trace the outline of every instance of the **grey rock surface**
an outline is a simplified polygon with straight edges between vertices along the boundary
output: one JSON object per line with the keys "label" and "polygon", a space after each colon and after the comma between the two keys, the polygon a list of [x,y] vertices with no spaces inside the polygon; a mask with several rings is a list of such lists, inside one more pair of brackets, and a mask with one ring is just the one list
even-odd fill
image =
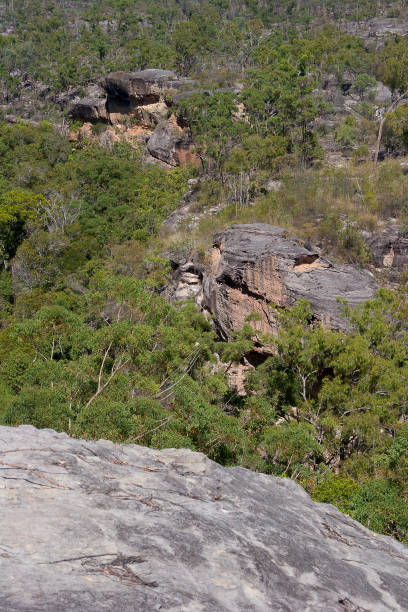
{"label": "grey rock surface", "polygon": [[308,300],[317,319],[334,329],[347,329],[347,324],[341,313],[337,298],[343,298],[353,307],[373,297],[376,287],[372,274],[352,266],[333,263],[321,257],[318,252],[304,247],[296,240],[290,237],[283,228],[264,224],[233,225],[215,235],[209,265],[203,279],[203,297],[202,304],[215,318],[222,336],[228,339],[234,330],[241,328],[247,316],[253,313],[259,314],[259,321],[252,323],[259,331],[270,333],[276,328],[273,308],[269,304],[279,307],[292,306],[299,298]]}
{"label": "grey rock surface", "polygon": [[382,40],[387,36],[391,34],[397,34],[403,36],[408,34],[408,19],[407,15],[402,15],[399,17],[375,17],[371,19],[358,21],[345,21],[340,27],[349,34],[361,37],[370,41],[378,39]]}
{"label": "grey rock surface", "polygon": [[389,87],[382,83],[383,82],[378,82],[376,86],[372,90],[374,94],[375,98],[374,99],[374,103],[378,105],[389,105],[392,101],[392,93]]}
{"label": "grey rock surface", "polygon": [[82,99],[77,98],[69,104],[69,115],[74,119],[86,122],[96,122],[100,120],[105,120],[114,124],[125,120],[127,116],[132,116],[138,123],[152,127],[167,116],[168,108],[166,101],[170,101],[175,93],[190,82],[186,79],[177,77],[175,73],[169,70],[149,69],[143,71],[133,72],[120,71],[108,74],[99,84],[94,84],[89,95]]}
{"label": "grey rock surface", "polygon": [[84,98],[71,103],[69,110],[69,116],[76,120],[87,122],[96,122],[100,120],[106,121],[108,118],[106,107],[106,99],[95,97],[97,98]]}
{"label": "grey rock surface", "polygon": [[177,77],[174,72],[168,70],[150,69],[134,72],[128,72],[120,71],[109,74],[104,81],[103,86],[107,93],[108,97],[117,98],[124,100],[145,101],[157,101],[162,95],[169,95],[176,92],[186,81]]}
{"label": "grey rock surface", "polygon": [[192,141],[174,119],[170,118],[171,119],[160,122],[154,130],[147,143],[147,149],[152,156],[172,166],[176,166],[182,163],[186,163],[189,161],[193,161],[194,155],[191,151]]}
{"label": "grey rock surface", "polygon": [[379,270],[386,271],[390,280],[397,281],[408,264],[408,232],[403,230],[397,223],[389,223],[367,237],[366,241],[371,253],[374,265]]}
{"label": "grey rock surface", "polygon": [[0,427],[0,610],[10,612],[170,611],[175,612],[368,612],[403,611],[408,609],[408,549],[393,539],[374,534],[328,504],[317,504],[294,482],[238,468],[223,468],[199,453],[183,450],[157,451],[133,445],[120,446],[106,441],[93,442],[73,439],[64,434],[22,426],[18,428]]}

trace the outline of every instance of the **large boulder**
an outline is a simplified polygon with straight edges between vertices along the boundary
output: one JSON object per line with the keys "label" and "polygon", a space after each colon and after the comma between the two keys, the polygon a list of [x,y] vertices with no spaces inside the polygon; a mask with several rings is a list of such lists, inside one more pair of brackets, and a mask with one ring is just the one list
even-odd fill
{"label": "large boulder", "polygon": [[154,127],[167,117],[168,111],[167,103],[185,82],[186,81],[177,77],[174,72],[168,70],[148,69],[143,71],[133,72],[125,72],[121,71],[109,74],[102,83],[107,96],[107,107],[111,123],[122,123],[128,116],[132,116],[139,124]]}
{"label": "large boulder", "polygon": [[107,121],[108,117],[105,98],[95,98],[84,98],[72,102],[69,108],[69,115],[72,119],[84,122],[96,123],[98,120]]}
{"label": "large boulder", "polygon": [[192,612],[269,612],[273,611],[332,612],[401,612],[408,609],[408,549],[393,539],[374,534],[332,506],[313,502],[303,489],[288,479],[281,479],[240,468],[223,468],[200,454],[187,450],[153,450],[132,445],[121,446],[105,441],[94,442],[73,439],[64,434],[22,426],[18,428],[0,427],[0,488],[1,510],[0,533],[0,608],[8,612],[92,612],[96,610]]}
{"label": "large boulder", "polygon": [[201,303],[214,317],[221,335],[228,340],[233,331],[241,328],[247,316],[253,313],[259,314],[260,320],[253,322],[253,326],[262,332],[270,333],[276,331],[276,325],[273,307],[289,307],[301,298],[310,301],[315,318],[334,329],[347,329],[347,324],[341,314],[337,298],[344,298],[352,307],[373,297],[377,286],[371,273],[349,265],[339,265],[321,257],[317,251],[303,246],[282,228],[265,224],[233,225],[215,235],[207,269],[203,276],[203,294]]}
{"label": "large boulder", "polygon": [[114,98],[126,101],[131,101],[147,103],[153,103],[166,96],[170,96],[178,91],[179,88],[186,83],[185,79],[178,78],[174,72],[167,70],[151,69],[134,72],[127,72],[121,71],[112,73],[107,76],[104,81],[103,86],[107,93],[109,99]]}
{"label": "large boulder", "polygon": [[170,119],[163,121],[156,127],[147,143],[147,148],[152,157],[160,160],[172,166],[175,166],[188,163],[197,164],[198,160],[192,149],[192,141],[188,134],[177,124],[174,115]]}
{"label": "large boulder", "polygon": [[168,116],[168,103],[180,88],[190,82],[185,79],[177,77],[174,72],[168,70],[148,69],[143,71],[131,72],[120,71],[108,74],[101,83],[92,87],[93,95],[85,98],[74,100],[69,109],[70,116],[75,119],[87,122],[95,122],[101,119],[106,120],[113,124],[119,124],[129,117],[142,126],[153,127]]}

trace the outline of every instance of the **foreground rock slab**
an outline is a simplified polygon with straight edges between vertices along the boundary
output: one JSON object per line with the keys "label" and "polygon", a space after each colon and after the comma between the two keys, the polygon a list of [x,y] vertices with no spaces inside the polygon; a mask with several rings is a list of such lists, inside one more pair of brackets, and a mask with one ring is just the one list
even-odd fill
{"label": "foreground rock slab", "polygon": [[93,442],[73,439],[53,431],[24,426],[17,428],[0,427],[0,609],[15,612],[93,611],[97,610],[197,612],[265,611],[340,612],[408,610],[408,549],[390,538],[374,534],[329,505],[316,503],[294,482],[256,473],[240,468],[222,468],[201,454],[185,450],[157,451],[132,445],[120,446],[105,441]]}

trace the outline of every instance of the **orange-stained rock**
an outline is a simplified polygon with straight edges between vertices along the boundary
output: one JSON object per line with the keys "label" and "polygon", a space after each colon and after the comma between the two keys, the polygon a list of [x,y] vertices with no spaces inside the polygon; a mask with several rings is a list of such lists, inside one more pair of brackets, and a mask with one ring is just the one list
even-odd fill
{"label": "orange-stained rock", "polygon": [[107,130],[97,136],[102,145],[109,147],[120,138],[117,132],[122,132],[125,140],[131,144],[148,143],[148,150],[151,156],[169,166],[175,166],[188,164],[199,167],[200,161],[194,150],[191,138],[178,124],[174,114],[168,118],[174,97],[181,88],[190,82],[186,79],[177,77],[173,71],[154,69],[135,72],[125,72],[121,71],[109,74],[99,87],[95,86],[91,95],[83,99],[76,99],[70,104],[69,113],[71,118],[84,123],[87,127],[82,130],[82,137],[90,137],[92,134],[88,125],[103,122],[116,128],[117,133]]}
{"label": "orange-stained rock", "polygon": [[207,267],[203,275],[203,291],[201,305],[212,314],[222,338],[229,339],[234,331],[240,329],[249,315],[257,315],[250,324],[259,332],[276,333],[275,309],[293,305],[299,299],[309,300],[315,317],[325,325],[338,329],[345,329],[347,325],[341,314],[337,298],[345,298],[351,307],[373,297],[377,285],[370,273],[352,266],[342,266],[320,257],[318,253],[305,248],[296,239],[289,237],[283,228],[263,224],[233,225],[215,235],[213,248],[209,255]]}
{"label": "orange-stained rock", "polygon": [[68,136],[69,142],[78,142],[79,138],[79,135],[78,131],[70,130],[69,129]]}
{"label": "orange-stained rock", "polygon": [[176,76],[174,72],[166,70],[148,69],[143,71],[133,72],[115,72],[108,75],[99,87],[95,86],[91,96],[81,99],[76,99],[70,104],[69,115],[76,120],[95,123],[99,121],[104,121],[114,125],[122,123],[131,117],[143,127],[153,127],[168,117],[168,104],[181,87],[186,84],[187,80]]}
{"label": "orange-stained rock", "polygon": [[187,164],[196,168],[200,167],[200,160],[197,154],[195,153],[193,145],[191,143],[187,143],[185,147],[181,146],[176,148],[174,156],[177,163],[176,165],[187,165]]}
{"label": "orange-stained rock", "polygon": [[79,131],[79,136],[81,140],[85,139],[93,137],[92,136],[92,123],[88,122],[87,122],[82,125],[82,126]]}
{"label": "orange-stained rock", "polygon": [[187,132],[182,129],[177,123],[176,119],[173,114],[170,118],[160,123],[153,132],[147,144],[147,149],[152,156],[172,166],[176,166],[185,163],[189,162],[198,163],[192,151],[192,142],[190,137]]}

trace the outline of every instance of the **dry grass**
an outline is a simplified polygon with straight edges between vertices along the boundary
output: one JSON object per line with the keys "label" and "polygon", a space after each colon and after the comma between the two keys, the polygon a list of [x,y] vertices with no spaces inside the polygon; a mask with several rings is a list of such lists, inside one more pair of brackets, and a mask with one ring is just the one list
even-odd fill
{"label": "dry grass", "polygon": [[387,219],[395,218],[405,225],[408,213],[408,158],[383,162],[375,173],[371,162],[351,165],[347,168],[324,168],[288,173],[281,176],[282,186],[280,190],[258,196],[251,206],[239,208],[234,204],[225,207],[216,215],[204,216],[194,231],[181,229],[176,233],[162,240],[161,248],[183,248],[204,252],[211,244],[214,233],[234,223],[251,223],[260,222],[282,226],[321,247],[326,254],[344,261],[352,261],[356,263],[366,263],[367,255],[363,239],[363,232],[372,232]]}

